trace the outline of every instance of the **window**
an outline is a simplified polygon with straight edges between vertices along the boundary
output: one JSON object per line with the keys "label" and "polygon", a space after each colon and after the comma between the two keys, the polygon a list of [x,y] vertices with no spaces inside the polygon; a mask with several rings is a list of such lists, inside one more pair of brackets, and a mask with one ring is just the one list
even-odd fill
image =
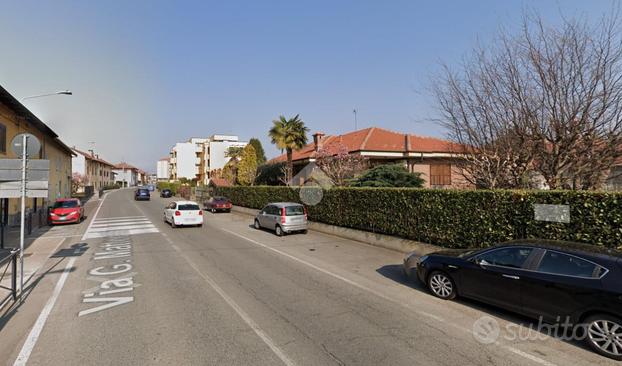
{"label": "window", "polygon": [[56,201],[54,205],[53,204],[53,208],[74,208],[79,206],[77,201],[75,200],[67,200],[65,201]]}
{"label": "window", "polygon": [[581,258],[553,251],[546,251],[546,252],[541,261],[538,271],[546,273],[587,278],[597,277],[603,275],[607,271],[602,271],[602,267]]}
{"label": "window", "polygon": [[0,153],[6,153],[6,147],[7,143],[6,140],[7,139],[6,132],[6,127],[4,124],[0,124]]}
{"label": "window", "polygon": [[302,206],[287,206],[286,209],[286,216],[295,216],[304,215],[304,207]]}
{"label": "window", "polygon": [[506,248],[496,249],[485,253],[475,258],[482,263],[481,264],[507,267],[514,268],[522,268],[522,267],[532,251],[532,248],[512,247]]}
{"label": "window", "polygon": [[430,164],[430,185],[434,186],[439,185],[451,185],[451,164]]}
{"label": "window", "polygon": [[196,204],[181,204],[178,206],[178,210],[201,210],[199,206]]}

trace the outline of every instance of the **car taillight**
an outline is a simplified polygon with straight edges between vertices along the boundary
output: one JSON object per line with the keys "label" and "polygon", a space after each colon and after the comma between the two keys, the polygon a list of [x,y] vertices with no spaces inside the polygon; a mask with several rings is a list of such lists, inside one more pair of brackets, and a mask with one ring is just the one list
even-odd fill
{"label": "car taillight", "polygon": [[281,223],[284,224],[286,223],[286,210],[285,208],[281,208]]}
{"label": "car taillight", "polygon": [[181,214],[181,212],[179,211],[175,211],[175,216],[180,216]]}
{"label": "car taillight", "polygon": [[304,210],[304,215],[306,221],[308,217],[307,209],[305,205]]}
{"label": "car taillight", "polygon": [[199,212],[199,215],[203,216],[201,215],[203,215],[203,211],[201,209]]}

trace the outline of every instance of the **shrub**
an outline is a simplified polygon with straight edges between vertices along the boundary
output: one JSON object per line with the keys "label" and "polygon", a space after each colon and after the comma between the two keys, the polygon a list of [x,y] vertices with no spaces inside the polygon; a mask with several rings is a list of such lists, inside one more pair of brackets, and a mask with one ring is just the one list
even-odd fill
{"label": "shrub", "polygon": [[412,173],[408,171],[404,165],[398,164],[394,164],[392,165],[380,165],[372,168],[366,171],[359,177],[352,181],[350,185],[356,187],[402,187],[421,188],[425,182],[420,176],[420,173]]}
{"label": "shrub", "polygon": [[[540,238],[575,241],[610,247],[620,247],[622,242],[622,193],[573,191],[441,190],[402,188],[358,188],[348,187],[325,190],[322,201],[317,205],[308,207],[310,220],[396,236],[452,248],[485,247],[503,241],[522,238]],[[299,188],[287,187],[255,186],[251,187],[218,187],[217,194],[227,196],[236,205],[259,209],[268,202],[285,201],[300,202]],[[570,206],[571,222],[567,224],[535,221],[533,207],[535,203],[548,204],[565,204]]]}
{"label": "shrub", "polygon": [[179,190],[181,186],[181,183],[177,182],[158,182],[156,185],[157,189],[161,191],[161,190],[166,189],[170,189],[173,195],[176,195]]}

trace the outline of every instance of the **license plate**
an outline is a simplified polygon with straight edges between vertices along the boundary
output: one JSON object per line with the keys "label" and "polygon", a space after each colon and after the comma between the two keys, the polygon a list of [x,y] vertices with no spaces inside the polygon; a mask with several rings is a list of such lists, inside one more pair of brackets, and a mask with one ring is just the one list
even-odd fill
{"label": "license plate", "polygon": [[60,219],[58,220],[62,221],[66,220],[66,217],[64,216],[58,218]]}

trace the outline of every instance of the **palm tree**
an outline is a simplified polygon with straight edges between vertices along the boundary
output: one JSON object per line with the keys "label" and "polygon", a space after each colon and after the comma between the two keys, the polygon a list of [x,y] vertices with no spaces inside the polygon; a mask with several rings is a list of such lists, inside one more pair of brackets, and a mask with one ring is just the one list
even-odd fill
{"label": "palm tree", "polygon": [[269,137],[271,138],[271,142],[277,146],[281,150],[285,149],[287,156],[287,171],[286,176],[287,182],[290,182],[292,178],[293,167],[292,158],[294,150],[298,150],[305,146],[307,142],[307,137],[306,133],[310,130],[305,125],[298,115],[289,119],[282,115],[277,120],[273,120],[273,125],[269,132]]}

